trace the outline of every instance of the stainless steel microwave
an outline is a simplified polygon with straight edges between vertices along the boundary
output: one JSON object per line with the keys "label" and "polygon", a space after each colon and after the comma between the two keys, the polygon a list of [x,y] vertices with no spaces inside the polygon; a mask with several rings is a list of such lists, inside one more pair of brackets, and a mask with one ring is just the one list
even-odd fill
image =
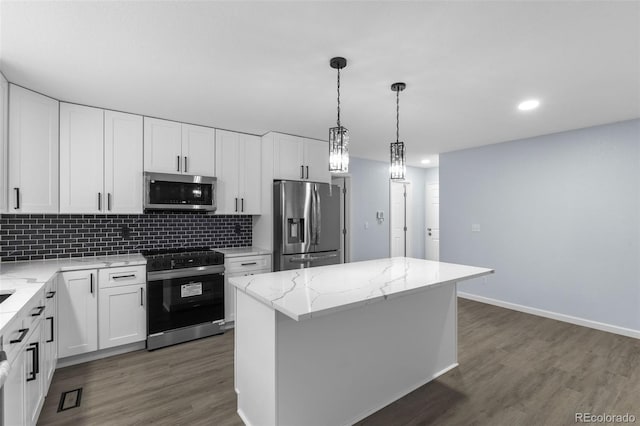
{"label": "stainless steel microwave", "polygon": [[195,210],[216,211],[216,177],[171,174],[144,172],[144,209],[150,209],[173,210]]}

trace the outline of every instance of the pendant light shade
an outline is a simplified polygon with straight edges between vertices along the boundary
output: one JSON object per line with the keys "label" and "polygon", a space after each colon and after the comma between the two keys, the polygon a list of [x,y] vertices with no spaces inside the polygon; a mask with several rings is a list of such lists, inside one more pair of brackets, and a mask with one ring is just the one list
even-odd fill
{"label": "pendant light shade", "polygon": [[331,68],[337,69],[337,126],[329,128],[329,169],[331,172],[342,173],[348,172],[349,158],[348,148],[349,144],[349,134],[347,129],[341,125],[340,118],[340,70],[346,67],[347,63],[347,59],[340,57],[335,57],[330,60]]}
{"label": "pendant light shade", "polygon": [[405,179],[406,169],[406,160],[405,146],[404,142],[399,141],[399,93],[406,88],[406,84],[401,82],[391,84],[391,90],[396,92],[396,141],[390,144],[390,179],[399,180]]}

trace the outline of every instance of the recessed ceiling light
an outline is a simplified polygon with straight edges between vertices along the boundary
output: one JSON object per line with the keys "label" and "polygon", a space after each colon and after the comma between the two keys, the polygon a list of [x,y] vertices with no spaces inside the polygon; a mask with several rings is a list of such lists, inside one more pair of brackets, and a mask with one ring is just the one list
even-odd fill
{"label": "recessed ceiling light", "polygon": [[525,111],[532,110],[538,107],[540,104],[539,100],[533,99],[529,100],[527,100],[522,102],[518,105],[518,109],[522,111]]}
{"label": "recessed ceiling light", "polygon": [[420,163],[424,164],[428,164],[432,161],[429,159],[424,159],[420,161],[422,162]]}

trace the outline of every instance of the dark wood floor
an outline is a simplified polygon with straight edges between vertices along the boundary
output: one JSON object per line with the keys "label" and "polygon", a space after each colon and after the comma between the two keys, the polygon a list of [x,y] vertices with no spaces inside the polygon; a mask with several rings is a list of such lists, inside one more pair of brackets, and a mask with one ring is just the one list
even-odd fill
{"label": "dark wood floor", "polygon": [[[529,315],[459,298],[459,367],[381,410],[360,423],[366,425],[573,425],[576,412],[619,414],[632,413],[640,424],[640,340],[633,339]],[[39,421],[40,425],[240,425],[233,386],[233,332],[152,352],[142,351],[57,370]],[[60,392],[83,386],[81,407],[56,413]]]}

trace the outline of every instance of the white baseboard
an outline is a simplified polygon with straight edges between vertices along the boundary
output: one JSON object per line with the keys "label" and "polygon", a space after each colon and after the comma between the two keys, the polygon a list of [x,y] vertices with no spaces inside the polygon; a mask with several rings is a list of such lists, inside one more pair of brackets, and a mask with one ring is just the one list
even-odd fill
{"label": "white baseboard", "polygon": [[146,348],[146,341],[143,341],[134,343],[87,353],[59,359],[57,363],[56,369],[58,369],[74,365],[109,357],[126,353],[139,350]]}
{"label": "white baseboard", "polygon": [[559,313],[517,304],[458,291],[457,295],[462,298],[476,301],[501,307],[534,315],[548,318],[590,328],[634,338],[640,339],[640,330],[636,330],[599,322]]}
{"label": "white baseboard", "polygon": [[368,417],[374,413],[378,411],[410,393],[424,385],[432,381],[460,365],[456,362],[438,372],[437,372],[431,376],[404,390],[390,398],[388,401],[375,408],[373,408],[359,415],[350,421],[347,425],[351,425],[356,423]]}

